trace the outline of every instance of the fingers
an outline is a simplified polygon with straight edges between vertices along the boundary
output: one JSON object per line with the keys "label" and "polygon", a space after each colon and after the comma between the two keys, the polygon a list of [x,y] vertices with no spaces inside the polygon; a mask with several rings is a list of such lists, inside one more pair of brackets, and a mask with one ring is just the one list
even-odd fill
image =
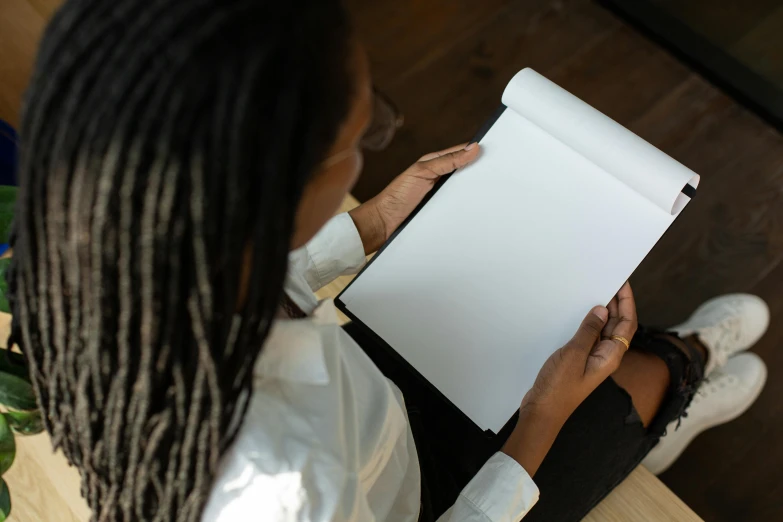
{"label": "fingers", "polygon": [[616,324],[619,319],[618,301],[616,296],[614,296],[607,306],[609,317],[601,335],[606,336],[610,335],[609,332],[613,331]]}
{"label": "fingers", "polygon": [[600,336],[608,317],[609,312],[606,307],[597,306],[588,313],[573,338],[568,344],[568,346],[581,350],[589,351],[593,347]]}
{"label": "fingers", "polygon": [[595,348],[588,359],[585,371],[585,375],[597,378],[598,382],[602,382],[607,377],[613,373],[618,369],[627,350],[621,342],[612,340],[602,340]]}
{"label": "fingers", "polygon": [[619,302],[617,296],[615,295],[607,306],[609,313],[609,321],[615,318],[619,317]]}
{"label": "fingers", "polygon": [[[638,325],[637,313],[635,301],[630,284],[626,282],[616,296],[616,307],[612,306],[609,310],[611,315],[603,335],[608,337],[615,335],[621,336],[630,341],[636,332]],[[611,329],[607,328],[611,326]]]}
{"label": "fingers", "polygon": [[631,284],[627,280],[623,286],[617,294],[617,303],[618,303],[621,315],[633,315],[634,319],[636,319],[636,301],[633,296],[633,291],[631,288]]}
{"label": "fingers", "polygon": [[474,143],[470,149],[464,147],[456,147],[424,156],[421,160],[414,165],[416,175],[429,179],[433,179],[443,175],[448,174],[468,164],[477,158],[479,153],[480,148],[478,144]]}
{"label": "fingers", "polygon": [[469,143],[466,142],[461,144],[450,147],[449,148],[427,154],[426,154],[419,159],[419,161],[428,161],[450,153],[456,152],[465,149]]}

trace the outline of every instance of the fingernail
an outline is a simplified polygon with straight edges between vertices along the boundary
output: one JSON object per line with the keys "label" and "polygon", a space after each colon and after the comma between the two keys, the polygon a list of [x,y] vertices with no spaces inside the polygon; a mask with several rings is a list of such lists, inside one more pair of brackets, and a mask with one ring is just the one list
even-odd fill
{"label": "fingernail", "polygon": [[464,149],[464,150],[469,151],[476,147],[477,142],[470,142]]}
{"label": "fingernail", "polygon": [[608,317],[608,310],[606,307],[600,306],[596,306],[592,311],[593,314],[600,318],[602,322],[603,322],[607,321]]}

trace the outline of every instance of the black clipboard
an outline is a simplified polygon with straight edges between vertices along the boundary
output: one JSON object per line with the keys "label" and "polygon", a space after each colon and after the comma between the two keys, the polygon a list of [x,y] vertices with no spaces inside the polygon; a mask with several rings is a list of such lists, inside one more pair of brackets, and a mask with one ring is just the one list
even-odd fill
{"label": "black clipboard", "polygon": [[[446,397],[388,344],[369,327],[347,309],[340,297],[384,251],[398,236],[435,194],[449,179],[453,172],[441,177],[429,193],[376,253],[375,255],[337,297],[334,302],[337,308],[344,314],[366,334],[372,339],[375,344],[389,354],[401,365],[406,368],[432,391],[447,405],[478,430],[484,432],[488,437],[497,435],[491,430],[482,430],[463,412]],[[487,133],[505,111],[507,107],[501,104],[473,137],[472,142],[480,142]],[[692,199],[696,196],[696,188],[687,183],[680,192]],[[509,433],[516,421],[517,415],[516,412],[498,433]]]}

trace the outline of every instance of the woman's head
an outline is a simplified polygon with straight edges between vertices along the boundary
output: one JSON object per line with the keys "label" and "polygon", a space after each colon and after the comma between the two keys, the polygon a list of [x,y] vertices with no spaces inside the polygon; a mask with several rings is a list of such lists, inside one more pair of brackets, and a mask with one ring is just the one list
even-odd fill
{"label": "woman's head", "polygon": [[333,215],[359,176],[363,163],[360,142],[369,123],[372,112],[369,68],[363,50],[357,43],[353,47],[350,54],[351,69],[354,74],[354,87],[351,107],[330,149],[305,188],[298,209],[292,247],[296,248],[305,244]]}
{"label": "woman's head", "polygon": [[304,243],[331,214],[355,179],[362,161],[357,146],[367,118],[369,93],[366,66],[338,0],[119,0],[112,2],[68,0],[47,30],[27,98],[22,133],[21,188],[15,224],[14,259],[10,281],[14,318],[13,339],[23,347],[49,432],[82,473],[84,494],[99,520],[198,520],[219,458],[238,430],[249,396],[252,369],[279,304],[289,249]]}

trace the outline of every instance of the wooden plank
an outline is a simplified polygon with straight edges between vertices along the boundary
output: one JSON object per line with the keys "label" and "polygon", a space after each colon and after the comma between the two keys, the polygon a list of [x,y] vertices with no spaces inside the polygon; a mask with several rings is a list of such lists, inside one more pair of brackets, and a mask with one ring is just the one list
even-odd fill
{"label": "wooden plank", "polygon": [[[422,69],[418,69],[390,87],[387,92],[405,114],[406,123],[388,149],[380,153],[366,153],[366,168],[353,193],[361,202],[376,194],[393,178],[423,154],[468,140],[499,105],[503,90],[514,73],[528,65],[546,75],[572,61],[578,61],[584,52],[599,44],[621,25],[619,21],[607,12],[582,0],[570,0],[555,3],[544,0],[530,0],[516,3],[496,16],[486,28],[455,43],[449,50]],[[428,29],[412,18],[397,21],[411,34]]]}
{"label": "wooden plank", "polygon": [[[682,320],[702,301],[717,294],[750,289],[783,258],[783,208],[779,188],[783,178],[783,138],[746,111],[720,94],[710,102],[712,108],[694,119],[687,116],[686,123],[693,126],[694,132],[682,134],[682,142],[672,147],[674,156],[704,176],[697,196],[641,265],[632,279],[638,298],[640,318],[649,324],[672,325]],[[683,102],[702,89],[695,81],[683,94]]]}
{"label": "wooden plank", "polygon": [[469,0],[398,0],[393,2],[383,1],[348,0],[344,3],[353,16],[356,29],[360,38],[369,51],[374,79],[381,88],[388,89],[401,82],[413,71],[424,69],[436,58],[448,52],[455,43],[483,29],[484,25],[510,4],[514,4],[513,0],[484,0],[480,2]]}
{"label": "wooden plank", "polygon": [[30,5],[46,20],[49,20],[51,17],[60,6],[64,0],[27,0]]}
{"label": "wooden plank", "polygon": [[25,0],[3,0],[0,9],[0,119],[5,120],[17,127],[19,121],[22,96],[31,74],[38,42],[45,23],[43,17]]}
{"label": "wooden plank", "polygon": [[86,522],[90,520],[90,511],[80,492],[80,479],[78,471],[69,465],[61,452],[53,453],[49,434],[43,433],[35,436],[25,437],[17,436],[17,454],[15,462],[4,477],[7,481],[11,492],[12,506],[11,521],[22,522],[47,522],[51,521],[76,522]]}
{"label": "wooden plank", "polygon": [[673,521],[682,522],[697,522],[703,520],[699,516],[677,497],[653,475],[641,465],[605,499],[584,518],[584,522],[626,522],[630,521],[663,522]]}
{"label": "wooden plank", "polygon": [[406,124],[388,150],[380,154],[367,154],[365,172],[354,192],[360,200],[367,200],[423,153],[443,148],[468,139],[500,102],[501,95],[509,79],[524,66],[531,66],[616,120],[633,128],[633,123],[653,106],[690,77],[690,72],[678,62],[654,45],[620,23],[615,17],[592,3],[578,0],[555,4],[541,0],[520,3],[507,10],[483,31],[456,44],[450,52],[388,91],[406,115]]}
{"label": "wooden plank", "polygon": [[[89,520],[89,511],[81,517],[75,514],[66,498],[61,493],[62,487],[57,487],[57,481],[68,480],[67,485],[75,485],[75,491],[78,495],[78,473],[73,469],[75,477],[69,474],[67,477],[57,476],[53,473],[55,466],[66,465],[64,457],[48,459],[38,453],[40,445],[50,445],[47,433],[22,439],[17,438],[17,455],[14,464],[4,476],[10,488],[12,505],[11,522],[45,522],[49,521],[78,522],[85,522]],[[42,439],[42,444],[33,439]]]}

